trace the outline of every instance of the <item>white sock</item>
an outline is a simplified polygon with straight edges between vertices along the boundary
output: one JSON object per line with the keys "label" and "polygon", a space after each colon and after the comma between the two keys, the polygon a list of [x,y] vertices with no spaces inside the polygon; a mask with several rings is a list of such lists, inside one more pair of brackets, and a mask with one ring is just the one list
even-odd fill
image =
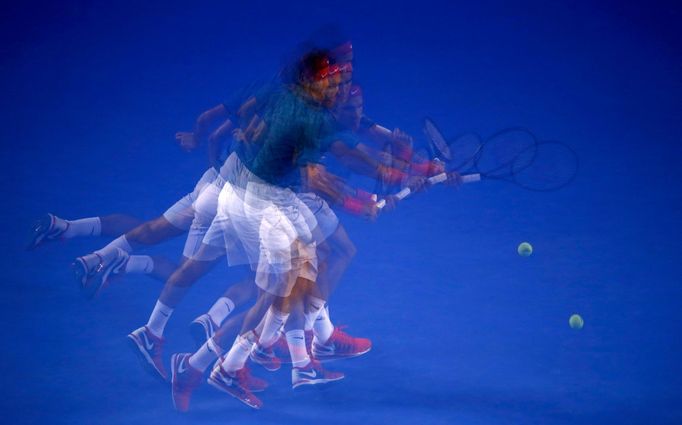
{"label": "white sock", "polygon": [[264,347],[271,347],[277,339],[279,334],[279,330],[286,321],[289,315],[288,313],[284,313],[271,306],[268,310],[265,316],[263,328],[258,341],[259,344]]}
{"label": "white sock", "polygon": [[220,297],[216,302],[209,310],[207,314],[216,325],[220,326],[222,323],[235,308],[234,302],[230,298],[226,297]]}
{"label": "white sock", "polygon": [[164,329],[174,309],[169,307],[165,305],[159,300],[156,304],[149,318],[149,320],[146,326],[154,335],[160,338],[163,334]]}
{"label": "white sock", "polygon": [[325,304],[325,300],[315,297],[309,296],[307,300],[307,305],[306,307],[309,311],[304,314],[305,318],[304,330],[309,331],[313,329],[314,322],[319,314],[321,309],[323,309]]}
{"label": "white sock", "polygon": [[122,249],[128,253],[132,253],[134,249],[133,248],[128,241],[125,235],[126,234],[124,234],[115,239],[110,243],[115,243],[117,247]]}
{"label": "white sock", "polygon": [[65,231],[61,236],[65,238],[70,238],[82,236],[99,236],[101,233],[101,222],[99,217],[92,217],[75,220],[64,220],[67,224]]}
{"label": "white sock", "polygon": [[153,259],[149,256],[143,255],[131,255],[128,260],[125,267],[125,273],[137,273],[148,274],[152,272],[154,268],[154,263]]}
{"label": "white sock", "polygon": [[306,349],[304,329],[296,329],[289,331],[285,334],[291,357],[293,367],[305,367],[311,362]]}
{"label": "white sock", "polygon": [[52,215],[54,219],[53,225],[52,223],[53,230],[57,230],[62,233],[58,236],[60,237],[66,237],[64,233],[69,225],[67,221],[67,220],[61,218],[55,215]]}
{"label": "white sock", "polygon": [[321,343],[326,343],[331,336],[334,330],[334,326],[330,320],[328,311],[326,308],[322,308],[319,313],[314,323],[313,328],[314,335],[316,340]]}
{"label": "white sock", "polygon": [[216,344],[212,337],[198,349],[188,360],[190,365],[194,368],[202,372],[206,370],[207,367],[218,359],[218,358],[224,351],[221,347]]}
{"label": "white sock", "polygon": [[230,350],[225,357],[222,366],[225,371],[232,372],[243,368],[245,363],[248,358],[255,340],[255,336],[252,330],[242,335],[238,336],[235,340]]}
{"label": "white sock", "polygon": [[265,322],[265,320],[267,316],[267,312],[265,313],[261,319],[261,320],[258,324],[254,329],[254,331],[256,334],[257,335],[261,335],[262,333]]}
{"label": "white sock", "polygon": [[95,251],[95,253],[106,259],[111,257],[118,247],[119,248],[128,253],[131,253],[133,250],[132,246],[129,244],[124,234],[115,239],[107,245],[99,250]]}

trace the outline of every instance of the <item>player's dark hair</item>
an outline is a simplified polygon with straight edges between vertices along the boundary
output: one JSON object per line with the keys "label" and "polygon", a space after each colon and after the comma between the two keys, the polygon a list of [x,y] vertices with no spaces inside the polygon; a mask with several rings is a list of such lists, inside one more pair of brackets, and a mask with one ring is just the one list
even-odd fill
{"label": "player's dark hair", "polygon": [[315,78],[320,72],[329,67],[329,56],[328,52],[320,50],[313,50],[302,57],[299,68],[298,77],[299,81],[309,81]]}
{"label": "player's dark hair", "polygon": [[285,84],[299,84],[305,81],[308,81],[329,65],[329,53],[325,50],[306,43],[298,46],[294,53],[290,55],[284,62],[280,76],[282,80]]}

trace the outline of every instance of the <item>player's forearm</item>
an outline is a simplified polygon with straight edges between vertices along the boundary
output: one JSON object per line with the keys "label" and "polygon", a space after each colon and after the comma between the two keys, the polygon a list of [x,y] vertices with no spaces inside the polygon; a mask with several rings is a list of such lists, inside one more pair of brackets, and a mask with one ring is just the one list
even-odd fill
{"label": "player's forearm", "polygon": [[371,139],[381,144],[389,143],[392,146],[393,156],[409,162],[413,157],[412,137],[397,128],[392,131],[378,124],[375,124],[367,130]]}
{"label": "player's forearm", "polygon": [[368,154],[363,145],[359,144],[352,148],[348,147],[342,142],[336,142],[332,144],[331,151],[345,167],[358,174],[369,177],[374,178],[376,177],[376,171],[380,164],[378,161]]}
{"label": "player's forearm", "polygon": [[227,119],[215,130],[208,136],[208,157],[209,165],[218,170],[221,166],[221,155],[224,147],[230,137],[230,132],[232,128],[232,120]]}
{"label": "player's forearm", "polygon": [[194,128],[194,136],[197,143],[200,143],[210,135],[210,129],[220,120],[228,119],[228,114],[224,105],[220,104],[200,114],[195,123]]}
{"label": "player's forearm", "polygon": [[352,149],[337,149],[332,152],[340,155],[340,159],[343,164],[356,173],[381,181],[397,184],[407,178],[409,169],[404,161],[396,159],[392,159],[386,163],[379,162],[366,153],[365,147],[358,145]]}
{"label": "player's forearm", "polygon": [[321,164],[311,163],[306,165],[301,169],[303,180],[308,190],[316,193],[324,198],[329,202],[335,204],[342,204],[346,194],[347,188],[342,179],[330,173]]}
{"label": "player's forearm", "polygon": [[337,205],[352,214],[365,216],[372,215],[372,211],[376,211],[376,196],[360,189],[356,189],[349,186],[344,180],[337,176],[328,172],[323,167],[316,164],[311,164],[305,168],[307,184],[308,189],[316,193],[332,205]]}
{"label": "player's forearm", "polygon": [[[412,160],[410,161],[397,157],[393,156],[387,152],[381,152],[362,144],[358,144],[355,149],[364,153],[365,157],[373,158],[374,157],[380,157],[378,164],[388,168],[393,168],[404,172],[410,175],[423,176],[427,177],[444,172],[443,164],[436,160],[424,160],[416,155],[412,155]],[[376,161],[372,163],[366,161],[367,166],[373,166],[374,174],[379,168]]]}

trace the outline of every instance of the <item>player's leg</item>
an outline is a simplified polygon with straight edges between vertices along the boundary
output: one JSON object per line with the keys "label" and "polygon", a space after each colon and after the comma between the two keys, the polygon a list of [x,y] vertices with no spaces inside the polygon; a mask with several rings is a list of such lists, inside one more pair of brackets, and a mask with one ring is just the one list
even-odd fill
{"label": "player's leg", "polygon": [[[292,229],[286,218],[278,215],[278,208],[269,209],[272,216],[264,220],[259,220],[260,216],[245,217],[242,235],[252,237],[253,230],[260,235],[260,253],[257,272],[256,283],[262,290],[258,303],[250,310],[242,330],[250,329],[260,322],[265,311],[266,320],[260,337],[273,338],[285,322],[279,318],[288,313],[284,310],[288,305],[283,301],[290,293],[293,286],[294,277],[291,262]],[[213,369],[209,382],[215,387],[233,396],[251,407],[258,408],[263,404],[250,392],[248,385],[244,381],[248,375],[246,362],[258,337],[254,331],[249,330],[240,334],[227,352],[222,363]],[[200,376],[214,358],[222,354],[224,348],[219,344],[223,341],[224,333],[220,332],[210,339],[194,354],[178,354],[173,357],[172,368],[172,394],[176,408],[186,409],[192,392],[198,383],[193,377]],[[253,210],[254,215],[264,212]]]}
{"label": "player's leg", "polygon": [[[195,186],[194,190],[179,200],[161,216],[141,224],[115,239],[104,247],[91,253],[76,259],[72,265],[73,272],[76,279],[82,286],[85,292],[89,294],[97,293],[112,273],[118,273],[125,272],[124,264],[127,260],[127,256],[140,246],[154,245],[184,233],[190,229],[195,217],[194,203],[200,195],[217,177],[217,172],[212,168],[206,172]],[[154,270],[154,267],[138,268],[142,272],[146,270]],[[153,258],[147,257],[145,262],[153,262]],[[198,246],[197,241],[194,246]]]}
{"label": "player's leg", "polygon": [[[47,241],[59,239],[83,236],[117,236],[125,234],[103,249],[104,253],[113,256],[106,261],[115,261],[116,248],[120,248],[130,254],[135,244],[152,245],[182,233],[189,227],[193,218],[192,204],[203,188],[214,180],[218,175],[214,168],[209,168],[202,176],[195,186],[194,190],[180,200],[161,217],[150,222],[143,223],[138,219],[129,215],[119,214],[104,216],[89,217],[76,220],[66,220],[49,213],[39,219],[32,227],[26,248],[32,249]],[[81,266],[87,266],[97,258],[93,257],[92,261],[84,262]],[[175,231],[167,225],[172,225],[181,231]]]}
{"label": "player's leg", "polygon": [[[194,204],[195,218],[190,229],[184,252],[185,256],[193,258],[204,259],[196,256],[192,243],[206,245],[202,250],[202,255],[210,253],[223,255],[227,253],[227,246],[235,242],[231,240],[238,236],[233,232],[229,232],[225,229],[231,228],[230,219],[224,212],[217,213],[220,195],[225,184],[222,176],[218,176],[214,182],[201,192]],[[206,313],[201,315],[191,322],[190,330],[195,340],[199,346],[212,337],[216,330],[235,308],[243,304],[255,296],[254,278],[251,276],[238,283],[229,287],[222,297],[217,300]],[[226,162],[225,168],[230,166],[231,162]],[[207,247],[215,247],[210,252]]]}
{"label": "player's leg", "polygon": [[74,220],[67,220],[50,213],[49,212],[35,222],[31,228],[26,247],[26,249],[34,249],[46,242],[57,240],[64,240],[78,237],[97,236],[117,236],[130,230],[139,225],[143,221],[135,217],[124,214],[114,214],[103,216],[88,217]]}
{"label": "player's leg", "polygon": [[329,371],[324,369],[318,361],[310,357],[306,345],[304,327],[305,319],[303,301],[307,292],[309,292],[310,286],[314,286],[314,282],[300,276],[291,295],[288,299],[288,304],[289,316],[284,326],[285,336],[292,362],[292,386],[294,389],[305,385],[316,385],[341,380],[346,376],[341,372]]}
{"label": "player's leg", "polygon": [[163,348],[165,341],[163,334],[166,326],[175,308],[181,301],[194,283],[214,266],[217,261],[202,261],[186,259],[171,275],[164,287],[152,311],[146,324],[132,332],[128,335],[134,352],[139,358],[143,366],[154,376],[159,376],[164,380],[169,379],[162,360]]}
{"label": "player's leg", "polygon": [[371,341],[365,338],[352,337],[333,325],[330,319],[327,303],[347,268],[356,254],[356,249],[336,215],[326,202],[316,195],[308,193],[298,196],[314,213],[317,225],[314,232],[317,242],[317,258],[319,262],[319,268],[315,285],[310,286],[310,290],[305,297],[305,319],[306,342],[308,349],[312,354],[314,347],[314,358],[323,361],[353,357],[363,354],[369,351],[371,347]]}
{"label": "player's leg", "polygon": [[[188,409],[192,393],[200,384],[204,373],[210,365],[214,364],[208,383],[217,389],[228,394],[249,406],[258,409],[262,407],[262,402],[252,393],[264,390],[268,386],[265,381],[252,376],[246,362],[256,337],[255,333],[250,330],[254,323],[258,323],[273,301],[275,297],[265,292],[261,291],[257,301],[245,315],[237,315],[226,320],[212,338],[208,339],[196,352],[174,354],[171,359],[172,377],[172,396],[175,408],[183,412]],[[222,347],[229,347],[231,338],[236,334],[238,335],[228,351]]]}
{"label": "player's leg", "polygon": [[319,251],[327,254],[321,262],[316,286],[312,287],[306,298],[306,329],[312,328],[311,354],[318,360],[325,361],[355,357],[367,353],[371,348],[372,344],[370,339],[351,336],[332,323],[329,313],[328,302],[343,274],[356,253],[356,249],[342,225],[339,225],[335,232],[323,243]]}
{"label": "player's leg", "polygon": [[89,254],[76,258],[72,264],[72,271],[84,294],[89,298],[100,292],[112,275],[124,273],[139,273],[148,274],[160,280],[165,280],[173,268],[173,263],[162,258],[144,255],[129,255],[134,251],[134,247],[144,244],[150,245],[185,232],[173,225],[163,217],[158,218],[144,223],[127,233],[114,240],[104,247]]}
{"label": "player's leg", "polygon": [[254,283],[254,277],[250,276],[233,285],[230,285],[221,297],[217,299],[207,312],[199,316],[192,321],[190,325],[190,331],[198,347],[212,337],[225,320],[238,308],[243,305],[256,296],[256,289]]}
{"label": "player's leg", "polygon": [[[180,266],[168,279],[157,301],[146,325],[132,332],[129,336],[136,350],[147,369],[165,376],[163,365],[160,360],[164,329],[174,309],[182,300],[193,284],[206,273],[224,256],[226,251],[223,228],[230,219],[222,214],[215,214],[216,209],[217,195],[223,185],[216,186],[209,185],[199,198],[214,206],[205,208],[200,206],[205,204],[199,202],[194,209],[195,213],[186,241],[183,251],[183,261]],[[155,350],[150,350],[148,345],[139,344],[147,340],[153,340],[159,348]]]}

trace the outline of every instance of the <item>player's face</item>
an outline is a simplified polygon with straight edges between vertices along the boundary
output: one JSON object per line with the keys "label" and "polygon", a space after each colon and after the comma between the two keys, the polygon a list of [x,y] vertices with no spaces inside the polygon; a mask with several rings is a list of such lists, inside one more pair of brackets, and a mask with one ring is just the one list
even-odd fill
{"label": "player's face", "polygon": [[338,107],[336,114],[337,121],[346,128],[356,131],[359,127],[362,116],[363,116],[364,106],[363,100],[361,96],[355,96],[343,104]]}
{"label": "player's face", "polygon": [[339,103],[343,103],[347,101],[349,97],[350,90],[352,86],[352,70],[348,71],[342,71],[341,74],[338,92],[338,99]]}
{"label": "player's face", "polygon": [[336,104],[338,96],[341,78],[341,74],[337,72],[336,74],[331,75],[327,78],[328,82],[327,87],[325,91],[325,102],[324,102],[327,107],[332,107]]}
{"label": "player's face", "polygon": [[304,86],[311,98],[320,103],[325,103],[326,99],[326,95],[329,85],[329,79],[325,77],[326,78],[315,79]]}

